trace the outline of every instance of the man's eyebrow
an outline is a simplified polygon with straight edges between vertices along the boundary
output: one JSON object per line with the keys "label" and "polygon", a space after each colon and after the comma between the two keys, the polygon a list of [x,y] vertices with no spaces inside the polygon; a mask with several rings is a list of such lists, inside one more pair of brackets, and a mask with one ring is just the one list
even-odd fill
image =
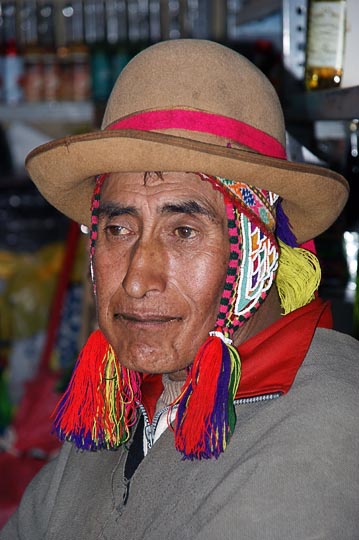
{"label": "man's eyebrow", "polygon": [[103,217],[105,216],[111,218],[123,215],[129,215],[138,216],[138,210],[133,206],[123,205],[120,203],[111,203],[113,202],[102,203],[100,202],[98,213],[99,217]]}
{"label": "man's eyebrow", "polygon": [[160,210],[161,214],[173,213],[194,214],[198,214],[203,215],[213,220],[218,219],[218,216],[209,208],[200,204],[196,201],[191,200],[175,203],[168,203],[164,204]]}
{"label": "man's eyebrow", "polygon": [[[193,200],[186,201],[165,203],[158,210],[160,214],[164,214],[179,213],[191,215],[202,215],[207,217],[212,220],[218,219],[218,217],[213,210]],[[131,215],[136,217],[139,216],[139,211],[135,206],[122,204],[120,203],[108,202],[100,203],[98,214],[99,218],[106,217],[111,218],[123,215]]]}

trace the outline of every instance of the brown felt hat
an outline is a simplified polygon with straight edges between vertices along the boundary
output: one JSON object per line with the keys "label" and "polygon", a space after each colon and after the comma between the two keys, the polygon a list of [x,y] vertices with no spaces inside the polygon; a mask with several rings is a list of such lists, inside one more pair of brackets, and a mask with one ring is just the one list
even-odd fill
{"label": "brown felt hat", "polygon": [[282,111],[276,92],[265,76],[243,56],[219,44],[204,40],[183,39],[161,42],[148,48],[136,56],[121,73],[109,98],[101,130],[56,140],[36,148],[27,156],[26,166],[30,176],[46,199],[64,214],[83,224],[90,225],[90,207],[96,174],[114,172],[173,171],[200,172],[241,182],[274,192],[282,198],[283,209],[299,242],[313,238],[330,226],[342,210],[348,197],[348,184],[342,176],[325,168],[287,161],[285,157],[285,130]]}

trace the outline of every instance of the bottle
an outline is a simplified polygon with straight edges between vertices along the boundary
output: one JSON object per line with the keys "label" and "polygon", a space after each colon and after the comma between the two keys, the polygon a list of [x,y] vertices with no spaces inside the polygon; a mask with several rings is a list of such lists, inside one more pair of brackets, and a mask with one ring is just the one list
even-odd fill
{"label": "bottle", "polygon": [[148,13],[149,11],[149,43],[153,44],[161,40],[162,36],[161,29],[161,0],[149,0]]}
{"label": "bottle", "polygon": [[111,63],[109,51],[106,41],[105,16],[105,2],[97,0],[84,0],[85,39],[90,52],[91,80],[91,93],[93,101],[98,102],[106,102],[109,96],[111,89]]}
{"label": "bottle", "polygon": [[43,79],[42,98],[45,101],[56,101],[59,97],[59,69],[58,60],[56,52],[55,25],[55,7],[53,1],[45,0],[38,0],[38,35],[39,43],[42,53],[42,75]]}
{"label": "bottle", "polygon": [[149,40],[149,15],[148,2],[143,0],[127,0],[128,30],[129,45],[131,58],[148,46]]}
{"label": "bottle", "polygon": [[125,0],[107,0],[105,5],[106,9],[106,24],[107,44],[110,56],[111,76],[111,88],[112,88],[123,68],[124,68],[131,58],[129,50],[127,15],[127,6]]}
{"label": "bottle", "polygon": [[22,51],[24,62],[24,70],[23,89],[25,101],[30,103],[37,102],[42,100],[42,87],[43,83],[42,68],[42,55],[38,40],[37,4],[36,0],[23,0],[19,7],[19,30],[20,46]]}
{"label": "bottle", "polygon": [[6,104],[17,104],[23,100],[23,83],[24,71],[23,60],[18,46],[17,33],[16,10],[16,1],[3,2],[2,7],[2,12],[4,39],[3,77],[3,98]]}
{"label": "bottle", "polygon": [[57,56],[59,64],[59,101],[71,101],[73,98],[73,85],[72,68],[70,50],[70,44],[72,41],[72,19],[74,10],[70,2],[65,2],[61,7],[61,15],[59,19],[59,31],[62,37],[62,41],[58,44],[57,51]]}
{"label": "bottle", "polygon": [[61,11],[63,16],[64,30],[64,45],[58,48],[58,54],[60,62],[60,81],[61,85],[60,94],[62,100],[85,101],[89,99],[90,95],[90,70],[89,51],[85,41],[84,31],[83,4],[82,0],[73,0],[65,3]]}
{"label": "bottle", "polygon": [[337,87],[340,85],[343,74],[343,68],[345,37],[346,13],[346,0],[310,0],[307,22],[307,42],[305,72],[305,86],[307,90],[319,90]]}

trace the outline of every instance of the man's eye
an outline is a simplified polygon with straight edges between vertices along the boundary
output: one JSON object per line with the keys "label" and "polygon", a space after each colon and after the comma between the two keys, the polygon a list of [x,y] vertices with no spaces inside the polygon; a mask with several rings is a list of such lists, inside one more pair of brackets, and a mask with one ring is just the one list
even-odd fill
{"label": "man's eye", "polygon": [[196,233],[195,229],[192,228],[187,226],[182,226],[184,227],[177,227],[175,230],[175,235],[179,237],[181,239],[190,239],[195,237]]}
{"label": "man's eye", "polygon": [[105,227],[105,231],[108,236],[118,237],[119,236],[124,236],[129,234],[129,230],[125,227],[114,225],[110,225]]}

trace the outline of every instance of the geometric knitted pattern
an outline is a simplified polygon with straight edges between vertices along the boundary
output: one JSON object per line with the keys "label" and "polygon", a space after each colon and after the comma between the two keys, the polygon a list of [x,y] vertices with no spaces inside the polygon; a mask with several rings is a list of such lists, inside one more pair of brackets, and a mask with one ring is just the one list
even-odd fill
{"label": "geometric knitted pattern", "polygon": [[269,234],[273,234],[276,226],[276,204],[279,198],[275,193],[246,184],[242,182],[235,181],[217,176],[211,176],[201,173],[196,173],[202,180],[206,180],[212,183],[213,187],[220,191],[236,205],[252,222],[256,223],[263,232]]}
{"label": "geometric knitted pattern", "polygon": [[[228,230],[230,245],[230,254],[224,290],[221,298],[215,331],[220,332],[228,339],[232,339],[233,333],[255,312],[266,297],[275,277],[278,265],[279,249],[277,241],[274,235],[277,195],[265,190],[261,190],[244,184],[219,177],[215,177],[200,173],[196,173],[202,180],[209,181],[215,189],[221,191],[224,197],[228,222]],[[230,185],[232,190],[227,191]]]}
{"label": "geometric knitted pattern", "polygon": [[278,246],[272,235],[267,236],[253,223],[231,202],[227,201],[225,205],[228,219],[228,231],[230,243],[230,254],[226,278],[216,322],[216,331],[221,332],[227,339],[232,339],[234,332],[255,312],[266,297],[275,277],[279,259]]}
{"label": "geometric knitted pattern", "polygon": [[253,223],[242,213],[241,218],[242,240],[242,257],[238,287],[236,297],[235,313],[241,323],[248,319],[264,300],[274,280],[278,266],[279,255],[277,242],[273,242],[271,237],[265,235],[260,228]]}

